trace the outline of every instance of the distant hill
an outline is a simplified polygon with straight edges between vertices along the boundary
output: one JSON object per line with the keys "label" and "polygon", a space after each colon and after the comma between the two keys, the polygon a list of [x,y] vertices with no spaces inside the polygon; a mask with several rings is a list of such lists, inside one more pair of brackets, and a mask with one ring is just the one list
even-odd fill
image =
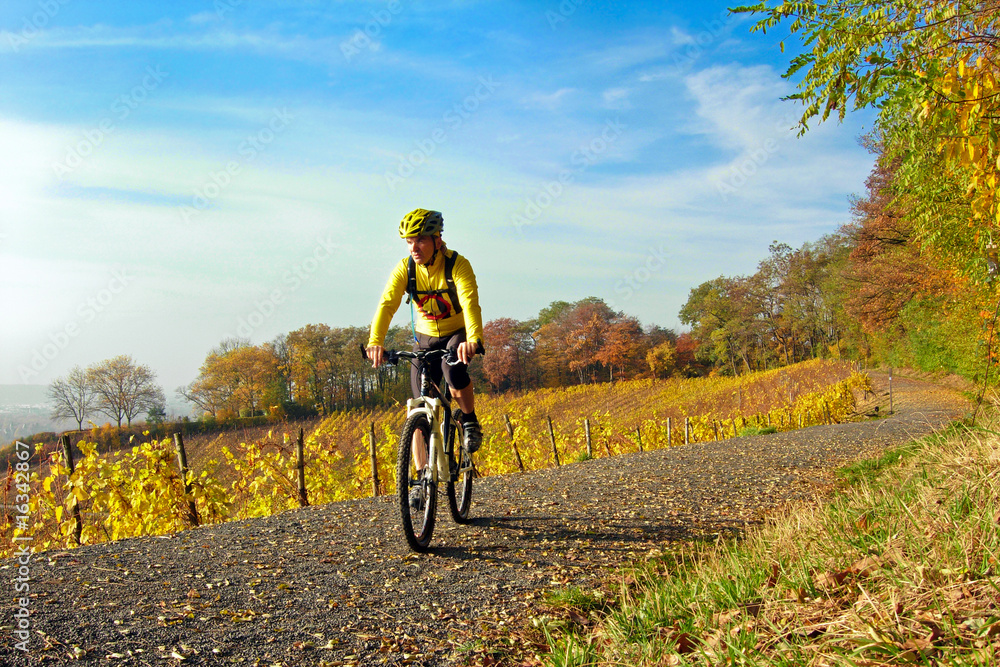
{"label": "distant hill", "polygon": [[38,432],[59,431],[76,428],[76,423],[70,420],[54,420],[50,418],[51,410],[47,393],[48,385],[16,384],[0,384],[0,443],[6,443],[19,438],[25,438]]}

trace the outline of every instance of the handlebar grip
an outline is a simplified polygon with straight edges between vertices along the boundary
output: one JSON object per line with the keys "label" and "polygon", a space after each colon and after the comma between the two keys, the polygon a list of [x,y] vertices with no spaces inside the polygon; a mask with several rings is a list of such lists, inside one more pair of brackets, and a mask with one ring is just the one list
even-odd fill
{"label": "handlebar grip", "polygon": [[359,344],[359,348],[361,355],[363,359],[368,360],[367,351],[364,345],[363,344]]}

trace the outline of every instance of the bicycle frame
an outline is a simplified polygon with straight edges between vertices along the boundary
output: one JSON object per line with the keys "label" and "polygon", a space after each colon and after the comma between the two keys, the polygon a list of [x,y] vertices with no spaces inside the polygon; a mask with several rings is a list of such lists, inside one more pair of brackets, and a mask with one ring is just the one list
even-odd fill
{"label": "bicycle frame", "polygon": [[407,418],[414,414],[422,414],[426,417],[431,428],[430,439],[428,446],[428,468],[431,472],[433,481],[438,482],[452,479],[449,463],[449,458],[445,450],[447,425],[450,413],[450,404],[441,398],[424,395],[418,398],[407,399]]}

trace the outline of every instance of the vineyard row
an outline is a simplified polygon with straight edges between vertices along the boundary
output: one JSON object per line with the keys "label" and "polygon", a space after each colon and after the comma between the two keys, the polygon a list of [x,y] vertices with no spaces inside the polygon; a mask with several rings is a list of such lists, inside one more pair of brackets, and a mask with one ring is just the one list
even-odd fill
{"label": "vineyard row", "polygon": [[[272,439],[222,448],[226,466],[212,460],[198,473],[188,470],[169,439],[145,441],[128,451],[100,455],[94,443],[78,442],[81,458],[70,466],[65,449],[48,454],[48,475],[14,468],[8,473],[6,487],[28,502],[5,508],[0,555],[8,556],[16,539],[30,537],[36,550],[96,543],[136,536],[174,533],[194,525],[269,515],[308,503],[321,504],[394,491],[395,456],[402,413],[387,413],[378,425],[369,420],[364,437],[358,437],[357,421],[344,414],[333,417],[308,437],[284,435],[280,443]],[[770,430],[787,430],[843,420],[855,410],[855,391],[870,391],[868,376],[855,373],[824,390],[805,394],[786,406],[751,415],[720,418],[708,415],[645,419],[626,429],[607,413],[578,418],[573,424],[553,424],[552,417],[511,419],[509,413],[486,410],[480,415],[488,438],[476,460],[481,477],[542,468],[566,462],[722,439]]]}

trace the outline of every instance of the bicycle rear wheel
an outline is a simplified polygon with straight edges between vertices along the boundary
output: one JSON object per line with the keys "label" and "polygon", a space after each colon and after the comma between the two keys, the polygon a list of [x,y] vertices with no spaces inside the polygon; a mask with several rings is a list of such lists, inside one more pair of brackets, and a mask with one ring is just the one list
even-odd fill
{"label": "bicycle rear wheel", "polygon": [[[428,471],[419,474],[412,459],[412,443],[414,435],[417,431],[422,432],[425,444],[430,442],[430,426],[426,417],[420,413],[410,416],[405,422],[400,439],[397,456],[397,491],[402,529],[407,542],[414,551],[423,552],[427,550],[433,532],[436,515],[437,488]],[[419,488],[422,495],[422,507],[418,508],[411,507],[410,494],[413,488]]]}
{"label": "bicycle rear wheel", "polygon": [[461,419],[463,413],[457,408],[453,415],[450,432],[451,448],[454,453],[453,460],[455,467],[452,472],[452,478],[448,481],[446,486],[450,512],[454,521],[461,524],[471,522],[469,517],[472,495],[472,485],[474,474],[474,467],[471,456],[463,446],[464,438],[464,432]]}

